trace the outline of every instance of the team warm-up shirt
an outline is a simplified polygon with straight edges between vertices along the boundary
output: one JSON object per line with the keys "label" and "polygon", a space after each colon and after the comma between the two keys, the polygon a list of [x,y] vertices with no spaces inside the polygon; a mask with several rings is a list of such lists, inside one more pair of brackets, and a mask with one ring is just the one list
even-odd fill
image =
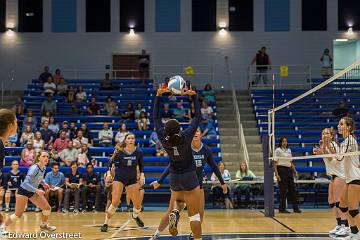
{"label": "team warm-up shirt", "polygon": [[11,171],[8,173],[4,174],[4,187],[7,189],[18,189],[23,181],[24,181],[25,177],[23,173],[19,171],[15,173]]}
{"label": "team warm-up shirt", "polygon": [[[222,176],[215,161],[213,159],[212,153],[210,148],[202,143],[200,149],[193,149],[192,147],[192,152],[195,162],[196,168],[196,172],[198,176],[199,179],[202,179],[204,175],[204,168],[207,163],[212,169],[215,174],[219,180],[221,184],[225,184]],[[169,165],[164,171],[158,180],[158,184],[159,182],[161,184],[168,175],[169,173]]]}
{"label": "team warm-up shirt", "polygon": [[137,179],[137,165],[141,174],[143,171],[143,153],[141,149],[137,148],[132,153],[128,153],[121,151],[118,152],[114,158],[115,168],[115,172],[121,176],[128,179]]}
{"label": "team warm-up shirt", "polygon": [[29,169],[25,178],[25,179],[20,186],[22,188],[28,191],[35,193],[37,189],[40,184],[44,184],[45,182],[44,183],[45,167],[44,170],[42,170],[40,168],[37,164],[33,164]]}
{"label": "team warm-up shirt", "polygon": [[[345,179],[347,184],[354,180],[360,180],[359,155],[355,155],[357,156],[341,156],[337,157],[337,160],[344,161]],[[357,152],[358,150],[358,144],[356,139],[351,135],[349,135],[340,145],[339,153],[346,153]]]}
{"label": "team warm-up shirt", "polygon": [[[325,164],[326,170],[327,175],[335,175],[343,179],[345,179],[344,166],[344,161],[338,161],[337,158],[333,157],[334,158],[325,158],[323,159]],[[331,144],[334,148],[337,154],[340,151],[339,146],[336,142],[332,142]],[[329,149],[326,151],[330,153]]]}
{"label": "team warm-up shirt", "polygon": [[182,143],[178,146],[171,146],[168,142],[168,137],[165,132],[164,125],[161,120],[160,107],[161,97],[156,96],[155,100],[154,111],[154,120],[156,131],[161,142],[166,152],[168,153],[170,161],[169,172],[179,174],[192,171],[195,171],[196,168],[194,163],[194,159],[192,154],[191,143],[197,129],[201,120],[201,115],[200,106],[197,95],[193,95],[193,100],[195,104],[195,116],[191,122],[190,126],[188,128],[181,132]]}

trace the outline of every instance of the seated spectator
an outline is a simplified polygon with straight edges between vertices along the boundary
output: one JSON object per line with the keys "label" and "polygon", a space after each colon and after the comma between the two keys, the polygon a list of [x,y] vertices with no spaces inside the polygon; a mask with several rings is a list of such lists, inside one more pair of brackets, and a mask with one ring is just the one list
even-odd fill
{"label": "seated spectator", "polygon": [[188,117],[184,108],[183,107],[181,102],[177,102],[177,106],[176,107],[173,111],[174,118],[180,122],[183,122],[187,120],[188,118]]}
{"label": "seated spectator", "polygon": [[25,177],[24,173],[23,173],[18,170],[19,166],[19,162],[17,160],[13,160],[11,164],[11,168],[10,172],[4,174],[3,179],[4,183],[5,195],[5,203],[6,209],[5,207],[5,212],[9,212],[10,210],[10,203],[11,197],[16,197],[18,189],[19,189],[21,183],[24,181]]}
{"label": "seated spectator", "polygon": [[53,144],[55,140],[55,136],[56,136],[54,132],[49,129],[49,123],[48,121],[44,121],[42,129],[40,132],[45,144],[45,147],[49,147],[48,146]]}
{"label": "seated spectator", "polygon": [[64,78],[62,78],[64,77],[60,78],[59,83],[57,85],[57,94],[59,94],[61,96],[67,96],[68,86],[66,83]]}
{"label": "seated spectator", "polygon": [[146,112],[146,111],[145,107],[144,109],[141,103],[138,103],[135,110],[135,119],[139,119],[140,115],[140,114],[142,111]]}
{"label": "seated spectator", "polygon": [[113,87],[112,80],[110,78],[110,74],[108,73],[105,74],[105,79],[101,81],[100,86],[100,90],[111,90],[115,89]]}
{"label": "seated spectator", "polygon": [[104,147],[108,147],[112,146],[113,132],[110,128],[109,130],[109,126],[107,122],[104,122],[103,127],[103,129],[99,131],[98,136],[100,146]]}
{"label": "seated spectator", "polygon": [[78,90],[76,94],[76,100],[79,102],[86,102],[87,96],[87,95],[82,86],[80,86],[79,85]]}
{"label": "seated spectator", "polygon": [[89,145],[94,146],[94,142],[89,130],[87,127],[88,126],[84,123],[82,123],[80,129],[83,133],[83,137],[87,138],[89,142]]}
{"label": "seated spectator", "polygon": [[61,204],[62,202],[64,189],[63,188],[65,181],[65,177],[63,173],[59,171],[59,163],[54,163],[50,166],[52,166],[52,171],[48,172],[45,177],[45,181],[49,186],[50,188],[46,190],[45,195],[45,197],[49,204],[51,203],[50,198],[55,196],[57,200],[55,208],[57,212],[60,212]]}
{"label": "seated spectator", "polygon": [[14,106],[14,110],[17,116],[18,115],[24,115],[26,107],[21,97],[18,97],[16,102]]}
{"label": "seated spectator", "polygon": [[16,134],[9,136],[8,141],[5,143],[5,147],[16,147],[18,143],[18,133],[14,133]]}
{"label": "seated spectator", "polygon": [[201,110],[202,118],[205,118],[208,119],[211,123],[213,120],[214,113],[213,110],[211,106],[209,106],[207,101],[203,101],[202,104]]}
{"label": "seated spectator", "polygon": [[70,206],[70,197],[74,195],[74,213],[78,213],[79,211],[80,197],[80,189],[83,184],[83,180],[81,175],[78,171],[77,162],[73,161],[70,166],[71,168],[71,172],[65,175],[65,187],[66,185],[64,204],[64,211],[62,212],[66,213],[69,212]]}
{"label": "seated spectator", "polygon": [[43,87],[44,91],[44,95],[49,95],[49,94],[53,95],[55,93],[56,89],[56,85],[53,81],[53,78],[51,77],[49,77],[47,81],[47,82],[44,83]]}
{"label": "seated spectator", "polygon": [[74,139],[77,135],[76,136],[77,130],[76,124],[75,122],[71,122],[70,125],[69,132],[70,130],[69,137],[70,139]]}
{"label": "seated spectator", "polygon": [[59,160],[59,155],[57,151],[55,149],[53,144],[49,144],[48,147],[49,158],[48,165],[50,165],[50,166],[54,163],[58,163],[60,159]]}
{"label": "seated spectator", "polygon": [[23,125],[23,130],[24,130],[26,126],[30,125],[33,128],[31,129],[36,129],[37,127],[37,118],[33,116],[33,112],[30,108],[29,110],[28,108],[27,115],[24,119],[23,123],[24,127]]}
{"label": "seated spectator", "polygon": [[140,114],[139,119],[137,121],[138,130],[142,131],[143,130],[148,130],[148,127],[150,123],[150,121],[146,112],[142,111]]}
{"label": "seated spectator", "polygon": [[72,141],[68,141],[68,143],[67,148],[63,149],[60,153],[60,158],[64,165],[66,166],[70,166],[72,162],[77,162],[78,156],[78,150],[74,148],[73,147],[73,143]]}
{"label": "seated spectator", "polygon": [[86,165],[90,162],[95,162],[94,158],[93,160],[88,150],[88,148],[87,144],[83,144],[79,150],[80,151],[78,155],[78,166],[81,167],[86,167]]}
{"label": "seated spectator", "polygon": [[149,141],[149,147],[155,147],[156,149],[156,156],[168,156],[167,153],[163,147],[163,146],[160,140],[159,139],[157,134],[155,130],[151,133]]}
{"label": "seated spectator", "polygon": [[38,152],[44,149],[45,145],[45,143],[43,139],[42,138],[41,132],[40,131],[36,131],[35,136],[33,142],[33,146],[35,151]]}
{"label": "seated spectator", "polygon": [[87,111],[89,115],[100,115],[100,107],[96,102],[96,98],[94,97],[92,97],[90,102],[87,108]]}
{"label": "seated spectator", "polygon": [[57,108],[56,103],[53,99],[52,95],[48,95],[46,100],[42,103],[41,110],[41,112],[44,116],[45,114],[45,112],[48,111],[53,115],[57,114],[56,113]]}
{"label": "seated spectator", "polygon": [[63,121],[60,131],[65,131],[67,138],[71,139],[71,130],[70,130],[68,121]]}
{"label": "seated spectator", "polygon": [[[228,191],[225,195],[221,186],[218,185],[220,184],[214,184],[212,188],[214,194],[217,198],[217,199],[225,202],[225,206],[228,210],[229,208],[231,209],[233,208],[233,204],[229,194],[230,194],[230,189],[228,189]],[[225,165],[221,160],[218,164],[218,166],[224,180],[225,181],[230,181],[231,179],[231,177],[229,172],[226,168],[225,170]],[[215,174],[213,172],[211,176],[211,181],[218,181],[218,180]]]}
{"label": "seated spectator", "polygon": [[[237,197],[237,203],[240,208],[241,202],[242,204],[241,197],[243,195],[245,195],[245,206],[246,204],[249,208],[250,201],[251,189],[251,184],[238,183],[236,187],[235,193]],[[248,169],[247,165],[245,162],[241,162],[240,167],[240,168],[236,173],[236,179],[241,180],[251,180],[255,178],[256,177],[252,171]]]}
{"label": "seated spectator", "polygon": [[122,119],[126,124],[126,122],[130,122],[135,120],[135,112],[133,108],[133,104],[132,103],[128,103],[127,108],[123,113],[122,115]]}
{"label": "seated spectator", "polygon": [[45,113],[41,118],[41,125],[43,125],[44,121],[48,121],[49,123],[50,119],[50,118],[52,115],[50,111],[45,111]]}
{"label": "seated spectator", "polygon": [[71,85],[70,87],[67,94],[66,101],[66,102],[70,103],[74,103],[76,99],[75,94],[76,96],[76,89],[74,89]]}
{"label": "seated spectator", "polygon": [[48,78],[53,76],[51,74],[50,72],[49,74],[49,67],[47,66],[44,67],[44,72],[40,74],[42,75],[39,76],[39,81],[42,83],[46,83],[44,82],[48,81]]}
{"label": "seated spectator", "polygon": [[208,119],[204,118],[202,118],[202,121],[198,128],[200,128],[202,132],[202,136],[203,138],[212,139],[217,138],[217,134],[216,130],[214,126]]}
{"label": "seated spectator", "polygon": [[63,75],[62,77],[60,69],[56,69],[55,72],[54,76],[53,74],[54,82],[57,86],[60,82],[61,78],[63,78]]}
{"label": "seated spectator", "polygon": [[54,117],[50,117],[49,122],[49,127],[48,125],[49,130],[50,130],[56,135],[57,135],[60,129],[59,130],[59,126],[56,122],[55,124],[55,120]]}
{"label": "seated spectator", "polygon": [[[82,190],[82,196],[83,212],[86,212],[86,210],[91,211],[95,208],[96,211],[100,211],[100,202],[101,184],[100,186],[101,181],[101,177],[98,173],[94,173],[94,168],[92,164],[88,163],[86,166],[86,173],[82,175],[83,183],[84,184]],[[95,195],[95,206],[90,206],[88,196],[92,193],[96,194]]]}
{"label": "seated spectator", "polygon": [[119,132],[118,131],[115,137],[115,143],[119,143],[123,142],[126,134],[130,132],[126,130],[128,129],[127,128],[125,123],[122,123],[120,127]]}
{"label": "seated spectator", "polygon": [[169,107],[169,105],[170,104],[166,103],[164,105],[163,111],[161,113],[161,117],[163,122],[165,122],[170,119],[173,118],[173,114]]}
{"label": "seated spectator", "polygon": [[209,103],[215,103],[216,99],[215,101],[215,92],[212,88],[211,84],[206,84],[203,91],[202,90],[202,95],[203,99]]}
{"label": "seated spectator", "polygon": [[83,133],[80,129],[79,131],[78,129],[76,138],[73,139],[73,142],[74,148],[79,149],[83,146],[81,145],[88,145],[89,142],[87,138],[83,137]]}
{"label": "seated spectator", "polygon": [[112,116],[112,115],[116,115],[118,114],[117,107],[117,103],[112,100],[111,96],[108,96],[106,102],[104,106],[105,112],[106,110],[107,115]]}
{"label": "seated spectator", "polygon": [[63,150],[67,148],[68,145],[70,140],[69,139],[66,134],[66,131],[62,130],[61,132],[60,130],[60,134],[59,138],[56,139],[54,143],[54,150],[58,152],[60,154]]}
{"label": "seated spectator", "polygon": [[32,127],[28,125],[29,126],[26,126],[24,131],[21,136],[20,141],[20,145],[23,146],[29,141],[32,141],[34,138],[34,134],[32,130]]}
{"label": "seated spectator", "polygon": [[35,160],[36,154],[35,149],[34,151],[33,143],[32,141],[28,141],[25,148],[22,150],[21,154],[21,158],[20,165],[23,166],[29,166],[33,165]]}

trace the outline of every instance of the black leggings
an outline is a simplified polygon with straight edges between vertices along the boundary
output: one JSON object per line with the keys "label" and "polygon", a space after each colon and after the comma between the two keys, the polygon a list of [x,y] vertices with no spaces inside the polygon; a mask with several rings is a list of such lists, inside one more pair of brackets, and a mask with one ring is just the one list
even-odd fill
{"label": "black leggings", "polygon": [[282,181],[278,182],[280,193],[280,201],[279,210],[283,211],[284,210],[286,209],[286,198],[292,205],[294,210],[298,210],[299,209],[296,198],[296,193],[294,181],[294,177],[292,171],[293,170],[289,167],[281,166],[277,166],[277,170],[281,180]]}

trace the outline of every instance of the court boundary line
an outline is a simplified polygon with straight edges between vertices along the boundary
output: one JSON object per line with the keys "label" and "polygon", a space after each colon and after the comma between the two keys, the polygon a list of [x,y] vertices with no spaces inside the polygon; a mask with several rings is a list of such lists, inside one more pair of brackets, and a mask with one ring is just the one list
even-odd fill
{"label": "court boundary line", "polygon": [[[290,227],[276,218],[277,217],[268,217],[278,223],[293,233],[295,233],[297,232]],[[261,212],[265,217],[265,212],[261,210],[262,211],[258,211]]]}

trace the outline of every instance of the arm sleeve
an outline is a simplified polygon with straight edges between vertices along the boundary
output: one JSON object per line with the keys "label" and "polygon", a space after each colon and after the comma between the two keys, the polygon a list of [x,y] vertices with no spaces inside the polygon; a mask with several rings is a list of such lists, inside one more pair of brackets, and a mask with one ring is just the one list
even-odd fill
{"label": "arm sleeve", "polygon": [[37,170],[36,168],[31,168],[26,176],[24,181],[23,184],[26,190],[30,191],[34,193],[36,192],[37,188],[34,187],[31,183],[32,181],[31,180],[35,177]]}
{"label": "arm sleeve", "polygon": [[138,157],[139,159],[138,160],[139,172],[142,173],[144,172],[144,168],[143,157],[143,153],[144,152],[140,151]]}
{"label": "arm sleeve", "polygon": [[170,163],[162,173],[160,177],[157,181],[158,183],[162,184],[165,179],[169,174],[169,173]]}
{"label": "arm sleeve", "polygon": [[201,119],[201,109],[199,100],[197,95],[193,95],[193,100],[195,104],[195,113],[194,117],[191,122],[189,127],[183,131],[184,135],[187,140],[188,141],[192,141],[192,139],[200,123]]}
{"label": "arm sleeve", "polygon": [[222,185],[225,184],[224,180],[220,172],[218,167],[213,159],[211,152],[210,155],[209,153],[207,159],[206,159],[208,164],[212,169],[214,173]]}
{"label": "arm sleeve", "polygon": [[249,177],[256,178],[255,174],[250,170],[248,170]]}
{"label": "arm sleeve", "polygon": [[157,96],[156,95],[155,100],[153,112],[154,123],[159,139],[165,139],[164,126],[161,120],[160,109],[160,105],[161,97]]}

